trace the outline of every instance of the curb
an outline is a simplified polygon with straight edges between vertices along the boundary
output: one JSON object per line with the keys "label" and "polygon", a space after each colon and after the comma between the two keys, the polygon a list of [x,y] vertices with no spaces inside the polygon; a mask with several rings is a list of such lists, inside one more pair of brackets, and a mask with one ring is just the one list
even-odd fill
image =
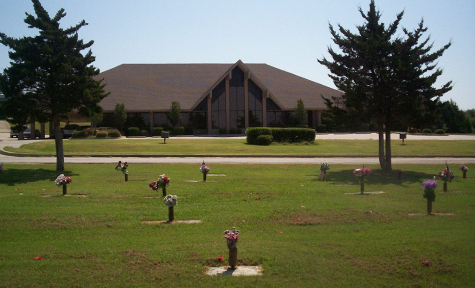
{"label": "curb", "polygon": [[[141,155],[127,154],[118,154],[96,155],[92,155],[72,154],[70,155],[64,155],[64,157],[76,158],[80,157],[85,158],[97,157],[98,158],[116,158],[121,157],[134,158],[132,157],[141,158],[182,158],[189,157],[212,158],[210,157],[219,158],[376,158],[380,156],[376,155],[220,155],[198,154],[182,154],[178,155],[160,154]],[[474,155],[419,155],[415,156],[409,155],[401,155],[397,156],[392,156],[392,158],[475,158]],[[28,154],[8,152],[0,148],[0,154],[13,157],[56,157],[56,155],[48,154],[40,155],[42,154]]]}

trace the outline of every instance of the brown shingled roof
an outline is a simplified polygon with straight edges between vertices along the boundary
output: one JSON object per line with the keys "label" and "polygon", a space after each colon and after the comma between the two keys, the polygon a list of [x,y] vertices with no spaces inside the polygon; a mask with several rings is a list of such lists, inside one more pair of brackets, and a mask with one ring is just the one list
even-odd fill
{"label": "brown shingled roof", "polygon": [[340,96],[341,92],[265,64],[245,64],[240,61],[234,64],[124,64],[101,73],[98,78],[104,78],[105,90],[112,93],[99,103],[105,111],[112,111],[117,103],[124,103],[128,112],[160,111],[169,109],[172,101],[180,102],[181,109],[185,111],[190,110],[204,98],[237,64],[244,70],[249,69],[252,78],[265,87],[260,87],[268,90],[271,97],[285,109],[293,109],[298,99],[302,98],[307,109],[326,109],[320,96]]}

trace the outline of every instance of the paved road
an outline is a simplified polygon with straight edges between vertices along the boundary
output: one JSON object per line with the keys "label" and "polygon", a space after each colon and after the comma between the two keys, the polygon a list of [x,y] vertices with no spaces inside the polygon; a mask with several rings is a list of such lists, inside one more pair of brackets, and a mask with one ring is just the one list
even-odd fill
{"label": "paved road", "polygon": [[[378,157],[354,157],[350,158],[340,157],[296,158],[252,157],[209,157],[204,160],[210,164],[218,163],[229,164],[319,164],[323,162],[327,162],[337,164],[379,164]],[[120,157],[65,157],[65,163],[116,163],[120,160],[132,163],[172,163],[183,164],[188,163],[192,164],[201,163],[203,157]],[[475,163],[475,154],[474,157],[468,158],[392,158],[393,164],[406,164],[410,163],[433,164],[449,162],[455,164],[464,164]],[[341,139],[364,140],[378,140],[377,133],[360,133],[356,134],[344,133],[337,133],[335,134],[318,134],[316,139]],[[0,162],[7,163],[56,163],[56,157],[13,157],[0,154]],[[475,141],[475,135],[424,136],[408,135],[406,141],[419,140]],[[3,127],[0,120],[0,149],[6,146],[18,147],[22,145],[37,141],[54,141],[52,140],[24,140],[10,139],[7,128]],[[178,137],[177,139],[201,139],[210,137]],[[399,134],[393,134],[393,139],[399,139]],[[125,138],[116,141],[127,141]]]}

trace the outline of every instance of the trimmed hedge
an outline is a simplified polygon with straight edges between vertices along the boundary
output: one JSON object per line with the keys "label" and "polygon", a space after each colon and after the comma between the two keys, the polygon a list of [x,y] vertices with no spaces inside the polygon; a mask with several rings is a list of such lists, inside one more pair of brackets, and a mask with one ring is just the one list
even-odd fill
{"label": "trimmed hedge", "polygon": [[88,133],[87,135],[86,131],[75,131],[72,135],[71,137],[74,138],[86,138],[88,137]]}
{"label": "trimmed hedge", "polygon": [[129,127],[127,133],[128,136],[140,136],[140,129],[137,127]]}
{"label": "trimmed hedge", "polygon": [[98,131],[96,134],[96,138],[104,138],[108,137],[108,132],[106,131]]}
{"label": "trimmed hedge", "polygon": [[141,130],[140,132],[140,136],[149,136],[149,131],[145,130]]}
{"label": "trimmed hedge", "polygon": [[322,133],[326,132],[326,125],[322,124],[320,124],[319,126],[318,124],[316,131]]}
{"label": "trimmed hedge", "polygon": [[273,140],[273,139],[272,135],[260,135],[254,140],[253,145],[260,145],[267,146],[271,144]]}
{"label": "trimmed hedge", "polygon": [[423,134],[432,134],[432,130],[428,128],[424,129],[422,131]]}
{"label": "trimmed hedge", "polygon": [[433,132],[436,134],[445,134],[445,133],[444,129],[437,129]]}
{"label": "trimmed hedge", "polygon": [[165,129],[162,127],[154,127],[152,132],[153,136],[161,136],[161,132]]}
{"label": "trimmed hedge", "polygon": [[247,139],[247,143],[254,144],[254,141],[261,135],[271,135],[273,138],[273,142],[305,142],[303,141],[312,142],[315,140],[315,130],[307,128],[279,128],[257,127],[251,127],[246,130]]}
{"label": "trimmed hedge", "polygon": [[173,127],[171,130],[171,134],[174,135],[184,135],[185,133],[185,128],[183,127]]}
{"label": "trimmed hedge", "polygon": [[115,129],[111,130],[108,131],[108,136],[111,137],[121,137],[121,135],[119,131]]}

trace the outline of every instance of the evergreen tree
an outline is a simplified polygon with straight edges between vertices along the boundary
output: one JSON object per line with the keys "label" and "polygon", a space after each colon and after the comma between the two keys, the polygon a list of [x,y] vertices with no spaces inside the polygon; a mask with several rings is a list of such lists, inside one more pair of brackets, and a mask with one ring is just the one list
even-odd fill
{"label": "evergreen tree", "polygon": [[181,117],[180,111],[181,113],[180,103],[176,101],[173,101],[171,104],[170,112],[168,116],[169,119],[172,126],[173,127],[175,127],[180,123]]}
{"label": "evergreen tree", "polygon": [[298,99],[297,101],[297,105],[295,108],[294,112],[294,116],[297,126],[301,126],[305,124],[307,119],[307,113],[305,109],[303,100],[302,99]]}
{"label": "evergreen tree", "polygon": [[114,125],[114,127],[115,127],[123,134],[124,123],[125,124],[127,120],[127,112],[123,103],[117,103],[114,109],[113,115],[112,117]]}
{"label": "evergreen tree", "polygon": [[381,14],[376,10],[374,0],[370,4],[370,10],[365,14],[360,7],[359,12],[366,22],[362,25],[357,27],[357,34],[353,33],[339,25],[337,32],[332,25],[329,26],[334,42],[343,53],[339,54],[330,47],[328,51],[334,61],[323,59],[318,62],[327,67],[331,72],[330,76],[337,88],[344,92],[343,99],[346,109],[353,109],[357,113],[352,113],[354,121],[372,122],[377,128],[379,136],[379,160],[382,170],[391,170],[391,131],[396,127],[426,122],[433,113],[438,98],[451,89],[451,81],[437,89],[432,86],[443,72],[436,67],[435,61],[450,47],[450,43],[431,54],[432,44],[428,44],[431,38],[422,39],[423,34],[427,31],[422,21],[413,32],[403,29],[404,37],[395,37],[400,22],[404,13],[400,13],[396,16],[396,20],[387,26],[380,22]]}
{"label": "evergreen tree", "polygon": [[85,43],[77,37],[79,29],[87,24],[84,20],[75,26],[65,29],[60,28],[60,20],[67,15],[63,9],[59,10],[52,19],[38,0],[32,0],[36,16],[26,13],[25,23],[31,28],[40,30],[36,37],[26,37],[13,39],[0,32],[0,42],[10,48],[9,54],[11,66],[4,71],[0,78],[0,89],[6,98],[5,107],[7,116],[11,122],[17,125],[22,125],[34,120],[53,123],[57,161],[57,171],[64,171],[64,156],[62,134],[60,128],[60,121],[67,118],[68,114],[74,110],[85,116],[89,116],[94,112],[100,112],[101,108],[97,104],[107,95],[101,82],[92,78],[100,73],[92,64],[95,59],[90,50],[83,54],[83,50],[90,48],[94,41]]}

